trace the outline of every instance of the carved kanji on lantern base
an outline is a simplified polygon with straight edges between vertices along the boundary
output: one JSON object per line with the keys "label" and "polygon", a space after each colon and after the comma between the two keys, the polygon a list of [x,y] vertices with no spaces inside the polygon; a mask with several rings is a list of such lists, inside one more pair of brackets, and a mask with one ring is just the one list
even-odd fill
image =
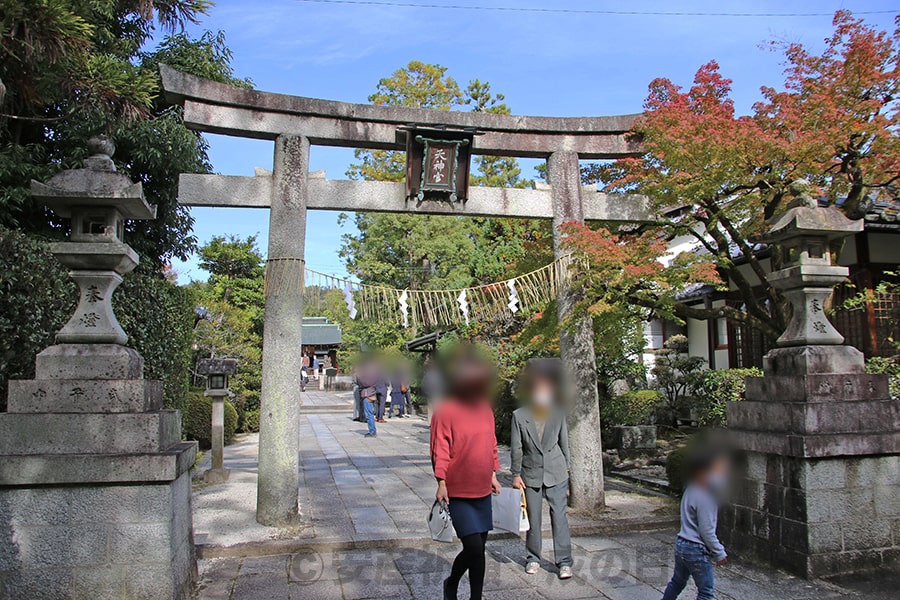
{"label": "carved kanji on lantern base", "polygon": [[407,138],[407,198],[421,202],[426,200],[465,201],[467,196],[472,140],[475,132],[470,130],[432,129],[419,127],[410,127],[405,129]]}

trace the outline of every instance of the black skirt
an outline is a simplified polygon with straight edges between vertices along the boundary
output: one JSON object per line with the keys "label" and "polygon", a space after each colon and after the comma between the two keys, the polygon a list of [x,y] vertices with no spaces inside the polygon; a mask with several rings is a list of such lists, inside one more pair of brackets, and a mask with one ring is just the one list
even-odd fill
{"label": "black skirt", "polygon": [[461,538],[469,535],[489,532],[492,528],[492,508],[491,495],[480,498],[461,498],[451,497],[449,503],[449,510],[457,536]]}

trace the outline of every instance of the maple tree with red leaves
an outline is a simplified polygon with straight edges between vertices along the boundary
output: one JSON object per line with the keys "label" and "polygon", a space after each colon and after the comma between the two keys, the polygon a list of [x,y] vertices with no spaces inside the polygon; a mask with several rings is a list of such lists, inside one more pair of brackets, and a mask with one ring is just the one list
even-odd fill
{"label": "maple tree with red leaves", "polygon": [[[805,190],[844,210],[852,218],[860,218],[875,195],[889,193],[900,177],[900,104],[900,28],[891,33],[874,29],[844,10],[834,14],[834,32],[819,55],[796,43],[772,43],[784,52],[787,64],[783,89],[761,88],[763,99],[755,104],[751,115],[737,116],[730,95],[732,82],[722,75],[715,60],[698,69],[691,88],[685,91],[666,78],[653,80],[643,112],[633,131],[642,138],[645,154],[592,169],[606,191],[646,193],[659,220],[636,232],[600,230],[577,224],[567,225],[570,246],[591,265],[579,278],[595,311],[616,301],[653,310],[660,316],[703,319],[723,317],[755,327],[774,340],[782,333],[787,322],[788,304],[766,279],[768,255],[755,242],[769,218],[782,212],[795,197],[804,198]],[[680,303],[677,296],[692,282],[727,284],[741,295],[741,306],[701,308]],[[661,263],[668,253],[664,241],[678,238],[691,241],[698,250]]]}

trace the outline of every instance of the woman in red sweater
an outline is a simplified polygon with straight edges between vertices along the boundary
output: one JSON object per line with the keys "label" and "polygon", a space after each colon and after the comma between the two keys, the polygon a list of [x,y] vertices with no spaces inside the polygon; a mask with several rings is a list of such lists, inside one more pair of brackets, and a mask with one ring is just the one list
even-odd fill
{"label": "woman in red sweater", "polygon": [[487,534],[492,528],[491,493],[499,493],[500,485],[496,477],[499,465],[493,413],[490,401],[490,392],[493,376],[489,365],[473,356],[467,356],[457,361],[449,379],[449,396],[434,414],[431,426],[431,453],[434,471],[438,485],[436,496],[438,501],[447,502],[455,530],[463,545],[462,551],[455,558],[450,575],[443,583],[443,600],[456,600],[459,581],[464,573],[468,570],[472,600],[481,600],[485,569],[485,545]]}

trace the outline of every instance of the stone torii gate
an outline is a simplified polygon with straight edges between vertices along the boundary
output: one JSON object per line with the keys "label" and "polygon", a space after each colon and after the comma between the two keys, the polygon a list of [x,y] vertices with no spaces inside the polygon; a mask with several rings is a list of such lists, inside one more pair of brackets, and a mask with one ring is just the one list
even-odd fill
{"label": "stone torii gate", "polygon": [[[579,159],[612,159],[639,155],[640,145],[626,137],[636,115],[578,118],[535,117],[441,111],[353,104],[249,90],[191,76],[161,65],[162,85],[169,100],[183,104],[185,124],[199,131],[275,141],[274,170],[254,176],[180,175],[179,203],[194,206],[270,208],[268,259],[302,276],[307,209],[536,218],[553,219],[555,255],[563,254],[560,225],[567,222],[647,220],[647,202],[643,196],[609,195],[581,186]],[[393,150],[404,150],[408,125],[476,130],[472,154],[547,159],[551,184],[549,191],[471,187],[466,202],[409,201],[404,183],[326,180],[308,177],[310,145]],[[300,367],[302,296],[295,290],[273,290],[266,296],[263,349],[257,521],[269,525],[289,523],[298,512],[300,388],[296,380]],[[604,505],[599,413],[591,320],[585,314],[573,332],[561,334],[561,352],[570,405],[571,505],[592,513]],[[560,320],[568,316],[576,300],[573,290],[564,290],[558,302]]]}

